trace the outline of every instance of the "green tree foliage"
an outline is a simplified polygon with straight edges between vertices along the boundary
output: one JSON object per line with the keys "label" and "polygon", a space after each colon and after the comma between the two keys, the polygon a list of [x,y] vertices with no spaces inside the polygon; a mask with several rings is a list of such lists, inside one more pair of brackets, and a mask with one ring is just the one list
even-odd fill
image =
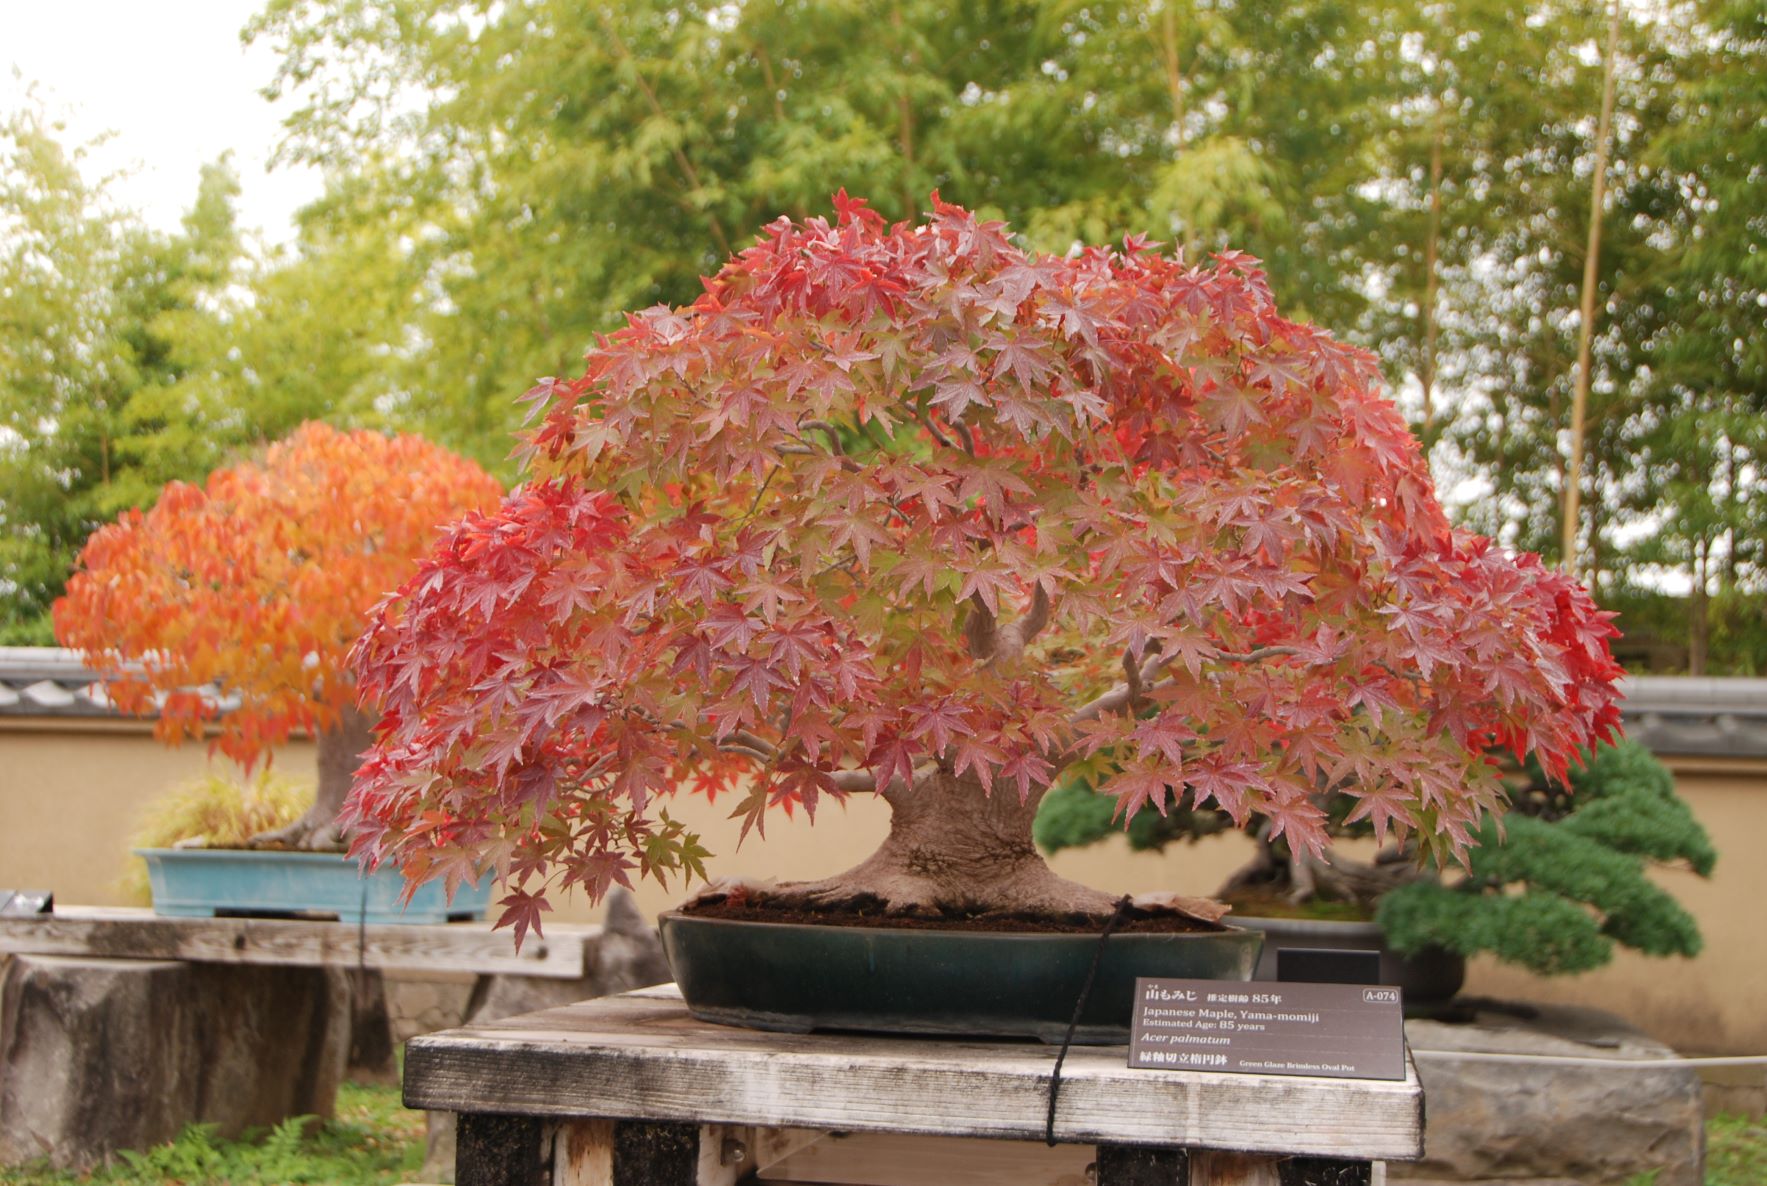
{"label": "green tree foliage", "polygon": [[1395,889],[1382,898],[1377,919],[1391,945],[1407,953],[1438,945],[1466,956],[1486,952],[1544,975],[1585,971],[1609,962],[1616,943],[1654,956],[1697,955],[1702,944],[1694,919],[1646,875],[1651,865],[1679,865],[1709,876],[1717,857],[1707,835],[1675,792],[1669,772],[1640,745],[1629,742],[1599,749],[1585,768],[1572,772],[1570,795],[1549,785],[1536,770],[1534,783],[1502,820],[1487,819],[1466,869],[1448,883],[1423,879]]}
{"label": "green tree foliage", "polygon": [[1767,10],[1758,3],[1721,0],[1695,5],[1703,44],[1694,69],[1682,72],[1671,91],[1673,106],[1646,155],[1647,164],[1681,180],[1686,198],[1674,212],[1673,241],[1666,250],[1662,296],[1673,312],[1646,344],[1650,371],[1637,414],[1638,463],[1645,479],[1631,505],[1654,528],[1628,549],[1635,566],[1684,574],[1690,587],[1686,618],[1689,671],[1699,674],[1716,654],[1732,669],[1758,674],[1767,664],[1767,488],[1767,334],[1767,180],[1760,167],[1767,154]]}
{"label": "green tree foliage", "polygon": [[1023,227],[1029,246],[1054,250],[1146,232],[1197,251],[1233,246],[1264,258],[1284,307],[1333,325],[1354,325],[1366,301],[1361,255],[1378,237],[1379,202],[1360,192],[1403,32],[1388,10],[1325,0],[1260,0],[1216,9],[1154,3],[1077,4],[1069,0],[865,0],[836,4],[775,0],[739,5],[543,0],[490,7],[441,1],[273,0],[248,32],[282,54],[276,92],[295,97],[290,155],[351,172],[376,198],[355,213],[391,221],[427,297],[413,324],[423,345],[408,355],[401,414],[459,448],[505,430],[512,420],[510,376],[570,373],[595,333],[616,327],[625,309],[693,300],[703,275],[775,217],[824,211],[835,187],[866,195],[890,219],[917,217],[932,191]]}
{"label": "green tree foliage", "polygon": [[204,170],[195,204],[176,235],[155,234],[115,208],[102,181],[88,180],[83,171],[87,146],[67,146],[60,126],[34,106],[0,120],[0,492],[0,641],[51,642],[47,615],[88,532],[121,509],[147,500],[167,478],[202,473],[221,447],[169,392],[181,375],[173,344],[175,322],[199,317],[203,295],[228,282],[239,248],[231,211],[236,185],[224,164]]}

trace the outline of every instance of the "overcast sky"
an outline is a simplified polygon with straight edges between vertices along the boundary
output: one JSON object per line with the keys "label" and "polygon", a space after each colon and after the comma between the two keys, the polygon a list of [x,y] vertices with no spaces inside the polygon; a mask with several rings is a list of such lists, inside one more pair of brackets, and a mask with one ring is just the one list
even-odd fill
{"label": "overcast sky", "polygon": [[200,166],[232,149],[242,187],[240,221],[277,242],[293,237],[292,213],[321,190],[316,171],[284,167],[268,174],[265,167],[278,136],[280,112],[256,93],[272,76],[276,60],[266,47],[242,48],[237,32],[259,5],[259,0],[0,0],[0,111],[22,106],[26,86],[35,82],[50,114],[66,118],[71,138],[88,139],[109,131],[114,138],[95,158],[99,169],[130,172],[115,190],[116,198],[158,228],[173,229],[194,197]]}

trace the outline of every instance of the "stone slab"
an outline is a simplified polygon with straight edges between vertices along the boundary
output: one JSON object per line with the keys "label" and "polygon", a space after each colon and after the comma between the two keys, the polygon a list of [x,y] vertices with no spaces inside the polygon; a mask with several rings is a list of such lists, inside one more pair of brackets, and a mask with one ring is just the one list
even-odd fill
{"label": "stone slab", "polygon": [[349,1045],[350,997],[341,971],[218,966],[174,961],[21,955],[11,960],[0,983],[0,1165],[43,1161],[58,1169],[83,1169],[103,1161],[120,1149],[141,1148],[172,1139],[190,1122],[213,1123],[224,1136],[298,1115],[331,1116]]}
{"label": "stone slab", "polygon": [[[1673,1057],[1675,1052],[1610,1014],[1576,1007],[1470,1002],[1465,1024],[1412,1019],[1405,1028],[1427,1099],[1424,1158],[1389,1167],[1394,1185],[1439,1186],[1445,1183],[1512,1186],[1628,1186],[1654,1171],[1656,1186],[1703,1186],[1703,1111],[1700,1076],[1690,1067],[1632,1065]],[[1496,1060],[1455,1058],[1462,1053],[1510,1056]]]}

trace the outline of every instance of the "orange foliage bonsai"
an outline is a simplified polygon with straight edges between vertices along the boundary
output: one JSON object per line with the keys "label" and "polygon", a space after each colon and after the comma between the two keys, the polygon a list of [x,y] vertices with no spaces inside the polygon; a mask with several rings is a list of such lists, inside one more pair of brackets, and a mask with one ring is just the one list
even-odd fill
{"label": "orange foliage bonsai", "polygon": [[65,596],[53,606],[57,638],[111,678],[107,691],[119,710],[157,716],[156,735],[173,745],[215,723],[213,747],[249,767],[297,730],[310,731],[318,744],[319,785],[314,807],[292,826],[254,838],[257,844],[321,849],[340,845],[334,822],[361,753],[369,746],[372,718],[356,708],[357,687],[344,659],[378,598],[401,582],[444,523],[473,508],[496,503],[501,486],[476,464],[415,436],[344,430],[309,422],[255,460],[214,472],[203,487],[172,481],[151,510],[132,509],[90,536]]}

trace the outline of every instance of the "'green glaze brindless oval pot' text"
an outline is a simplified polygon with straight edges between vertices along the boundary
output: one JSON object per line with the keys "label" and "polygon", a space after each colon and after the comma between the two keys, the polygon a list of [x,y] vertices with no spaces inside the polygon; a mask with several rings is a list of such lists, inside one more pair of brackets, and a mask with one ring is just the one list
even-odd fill
{"label": "'green glaze brindless oval pot' text", "polygon": [[[779,1031],[846,1030],[913,1034],[1024,1037],[1059,1043],[1065,1034],[1100,942],[1098,935],[1005,933],[736,921],[669,912],[658,918],[668,961],[691,1014],[706,1021]],[[1180,934],[1116,934],[1109,938],[1074,1041],[1089,1044],[1126,1043],[1135,981],[1137,977],[1249,980],[1264,940],[1260,932],[1232,929]]]}

